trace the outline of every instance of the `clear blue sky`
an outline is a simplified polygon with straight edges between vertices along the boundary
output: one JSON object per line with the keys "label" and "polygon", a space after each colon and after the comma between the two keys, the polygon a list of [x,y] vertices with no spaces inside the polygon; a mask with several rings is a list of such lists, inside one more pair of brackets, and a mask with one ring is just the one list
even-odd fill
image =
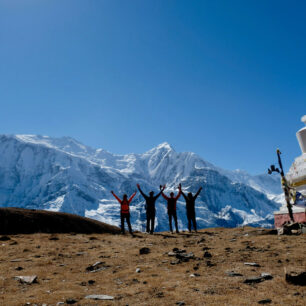
{"label": "clear blue sky", "polygon": [[122,1],[110,0],[0,0],[0,133],[23,133],[56,136],[71,136],[90,146],[103,148],[115,153],[141,153],[166,140],[178,151],[193,151],[207,160],[227,169],[244,169],[254,174],[264,172],[271,163],[276,161],[275,150],[278,146],[282,150],[286,170],[300,151],[294,133],[303,126],[299,118],[306,113],[306,1],[234,1],[136,0]]}

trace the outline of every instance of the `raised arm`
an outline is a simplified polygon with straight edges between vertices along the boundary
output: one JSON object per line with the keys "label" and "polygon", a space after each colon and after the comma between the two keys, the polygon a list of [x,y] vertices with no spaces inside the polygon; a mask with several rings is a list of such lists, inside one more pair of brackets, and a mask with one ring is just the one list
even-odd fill
{"label": "raised arm", "polygon": [[162,192],[164,191],[161,191],[161,195],[167,200],[170,199]]}
{"label": "raised arm", "polygon": [[194,199],[196,199],[200,193],[202,189],[202,188],[201,186],[196,194],[195,193]]}
{"label": "raised arm", "polygon": [[111,191],[112,195],[116,198],[119,203],[123,202],[122,201],[113,191]]}
{"label": "raised arm", "polygon": [[175,198],[177,201],[178,199],[182,193],[182,191],[180,189],[176,197]]}
{"label": "raised arm", "polygon": [[163,192],[165,188],[165,187],[164,185],[161,189],[161,191],[154,197],[155,199],[156,200]]}
{"label": "raised arm", "polygon": [[137,187],[142,196],[146,199],[148,198],[148,196],[144,194],[142,190],[141,189],[139,184],[137,184]]}
{"label": "raised arm", "polygon": [[188,199],[184,192],[182,190],[181,193],[187,202]]}
{"label": "raised arm", "polygon": [[181,184],[180,183],[178,187],[179,191],[179,192],[175,198],[175,200],[179,200],[178,199],[180,196],[182,192],[181,188]]}
{"label": "raised arm", "polygon": [[130,203],[135,196],[137,192],[136,190],[132,195],[128,201]]}

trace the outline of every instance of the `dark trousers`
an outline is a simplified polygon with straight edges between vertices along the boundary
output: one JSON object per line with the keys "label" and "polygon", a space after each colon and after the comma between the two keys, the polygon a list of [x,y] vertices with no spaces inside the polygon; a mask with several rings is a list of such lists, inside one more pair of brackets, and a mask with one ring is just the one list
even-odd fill
{"label": "dark trousers", "polygon": [[168,211],[169,221],[169,223],[170,231],[173,232],[172,225],[172,216],[175,222],[176,232],[179,232],[178,229],[177,216],[176,211]]}
{"label": "dark trousers", "polygon": [[124,220],[125,218],[128,225],[129,231],[132,235],[132,230],[130,220],[130,214],[122,214],[121,212],[121,231],[124,235],[125,231],[124,224]]}
{"label": "dark trousers", "polygon": [[151,233],[151,235],[154,231],[155,217],[155,211],[147,211],[147,218],[146,231],[147,233]]}
{"label": "dark trousers", "polygon": [[193,212],[189,213],[188,211],[187,213],[188,225],[188,229],[190,233],[191,231],[191,223],[193,223],[193,227],[195,231],[197,231],[197,227],[196,222],[195,213]]}

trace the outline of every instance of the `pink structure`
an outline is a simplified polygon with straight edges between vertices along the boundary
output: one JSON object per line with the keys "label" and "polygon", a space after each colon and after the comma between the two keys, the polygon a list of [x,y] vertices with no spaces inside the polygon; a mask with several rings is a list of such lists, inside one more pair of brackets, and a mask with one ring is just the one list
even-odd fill
{"label": "pink structure", "polygon": [[[285,222],[290,221],[290,218],[288,213],[276,213],[275,212],[274,217],[275,228],[280,228]],[[294,218],[294,221],[300,223],[306,223],[306,211],[301,211],[303,212],[297,212],[293,214]]]}

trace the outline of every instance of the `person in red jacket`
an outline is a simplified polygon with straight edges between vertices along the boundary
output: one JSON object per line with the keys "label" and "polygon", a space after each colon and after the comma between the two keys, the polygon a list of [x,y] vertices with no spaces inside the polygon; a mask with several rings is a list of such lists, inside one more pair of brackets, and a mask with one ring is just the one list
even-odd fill
{"label": "person in red jacket", "polygon": [[[172,224],[172,217],[174,218],[176,230],[176,233],[179,233],[177,220],[176,205],[177,201],[181,194],[181,184],[179,184],[179,188],[178,186],[179,191],[176,197],[174,197],[174,193],[172,192],[170,193],[170,197],[168,197],[162,192],[162,196],[166,199],[167,203],[167,208],[169,220],[169,225],[171,233],[173,233]],[[162,190],[165,188],[165,184],[164,187],[160,186],[161,191]]]}
{"label": "person in red jacket", "polygon": [[121,231],[123,235],[125,233],[124,224],[124,219],[126,219],[126,223],[127,222],[130,234],[133,236],[132,227],[131,228],[130,218],[129,205],[136,194],[137,192],[136,190],[129,199],[128,199],[126,194],[123,195],[123,199],[121,200],[112,190],[111,192],[112,194],[117,200],[120,203],[121,207]]}

